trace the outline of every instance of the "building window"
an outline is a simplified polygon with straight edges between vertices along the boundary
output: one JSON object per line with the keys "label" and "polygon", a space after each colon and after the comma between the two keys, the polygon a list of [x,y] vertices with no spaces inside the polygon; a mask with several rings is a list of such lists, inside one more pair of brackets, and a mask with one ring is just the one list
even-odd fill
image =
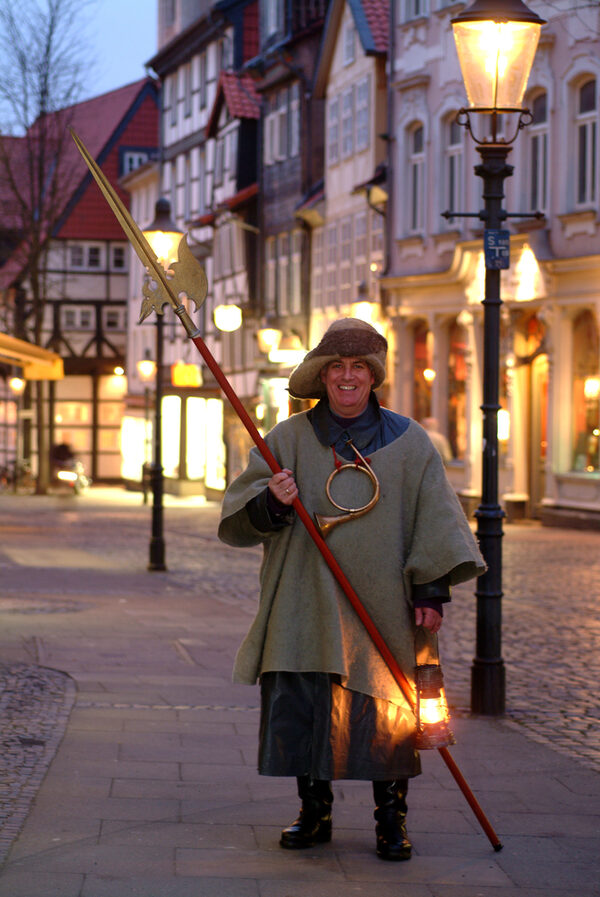
{"label": "building window", "polygon": [[63,307],[61,310],[61,327],[63,331],[83,330],[88,331],[94,329],[94,318],[93,309],[86,307]]}
{"label": "building window", "polygon": [[214,182],[215,186],[219,186],[223,183],[224,163],[224,156],[225,152],[224,139],[225,138],[221,137],[216,140],[215,147],[214,176]]}
{"label": "building window", "polygon": [[79,245],[73,245],[69,247],[69,266],[72,268],[83,268],[85,259],[83,246]]}
{"label": "building window", "polygon": [[176,0],[162,0],[164,22],[166,26],[174,25],[175,20]]}
{"label": "building window", "polygon": [[597,169],[597,113],[596,80],[592,78],[582,85],[578,92],[577,116],[576,121],[577,147],[577,161],[576,165],[577,177],[577,205],[589,205],[595,203],[596,193]]}
{"label": "building window", "polygon": [[573,322],[573,446],[573,468],[578,471],[593,472],[600,470],[599,448],[600,440],[600,343],[598,327],[595,317],[591,311],[587,310],[580,313]]}
{"label": "building window", "polygon": [[410,233],[419,233],[423,230],[424,212],[423,206],[424,202],[424,126],[418,125],[409,132],[408,197],[407,209],[408,213],[408,229]]}
{"label": "building window", "polygon": [[172,218],[176,218],[177,214],[177,165],[176,160],[173,160],[169,168],[170,176],[170,197]]}
{"label": "building window", "polygon": [[281,234],[278,238],[278,295],[277,310],[280,315],[289,314],[289,234]]}
{"label": "building window", "polygon": [[368,224],[366,212],[362,212],[355,215],[354,226],[354,283],[356,288],[362,282],[368,283],[367,262],[368,264],[368,239],[367,232]]}
{"label": "building window", "polygon": [[277,160],[283,160],[287,158],[288,154],[288,91],[285,89],[280,91],[277,97],[277,111],[276,116],[277,120],[276,129],[276,156]]}
{"label": "building window", "polygon": [[265,33],[267,39],[278,33],[283,27],[283,0],[263,0],[264,4],[264,11]]}
{"label": "building window", "polygon": [[149,154],[147,151],[133,150],[128,150],[123,153],[121,167],[121,173],[126,174],[135,170],[147,162],[149,158]]}
{"label": "building window", "polygon": [[328,225],[326,235],[327,244],[326,251],[326,305],[336,307],[338,303],[337,290],[338,245],[338,230],[337,221]]}
{"label": "building window", "polygon": [[205,185],[206,181],[206,161],[205,148],[203,147],[199,150],[198,161],[198,211],[200,215],[204,214],[206,207],[206,189]]}
{"label": "building window", "polygon": [[191,63],[187,63],[184,67],[184,116],[187,117],[191,116],[192,110],[192,72]]}
{"label": "building window", "polygon": [[352,155],[354,150],[354,89],[353,87],[343,93],[341,99],[342,108],[341,119],[342,143],[342,158],[346,159]]}
{"label": "building window", "polygon": [[466,329],[455,320],[451,325],[449,331],[448,380],[447,386],[448,420],[448,437],[454,458],[461,460],[465,458],[467,439],[466,396],[467,372],[467,350],[468,346]]}
{"label": "building window", "polygon": [[334,97],[329,101],[328,108],[327,131],[327,147],[328,165],[336,165],[339,161],[339,113],[340,109],[339,104],[340,102],[339,97]]}
{"label": "building window", "polygon": [[302,282],[301,278],[302,272],[302,232],[296,229],[292,234],[291,268],[290,273],[290,313],[295,315],[300,313],[302,309]]}
{"label": "building window", "polygon": [[123,308],[105,307],[103,310],[103,325],[105,330],[125,330],[125,316]]}
{"label": "building window", "polygon": [[345,23],[343,35],[343,65],[346,66],[352,64],[355,60],[355,36],[356,32],[354,23],[351,21]]}
{"label": "building window", "polygon": [[113,269],[125,270],[125,262],[126,256],[124,247],[112,247],[112,265]]}
{"label": "building window", "polygon": [[340,246],[339,269],[339,284],[340,300],[341,304],[346,305],[350,304],[353,298],[352,263],[352,218],[346,217],[340,223]]}
{"label": "building window", "polygon": [[410,20],[426,16],[428,12],[428,0],[403,0],[405,21],[410,21]]}
{"label": "building window", "polygon": [[[453,117],[445,123],[445,136],[445,209],[452,211],[459,211],[463,195],[462,177],[463,155],[463,130]],[[454,224],[455,218],[448,218],[448,224]]]}
{"label": "building window", "polygon": [[101,248],[98,246],[89,246],[88,249],[87,260],[87,264],[88,268],[100,268],[101,264]]}
{"label": "building window", "polygon": [[299,85],[297,81],[290,87],[290,107],[289,111],[290,119],[290,157],[294,157],[299,154],[300,146],[300,113],[299,90]]}
{"label": "building window", "polygon": [[189,221],[191,217],[191,202],[192,198],[191,175],[191,160],[189,155],[186,155],[184,162],[184,195],[183,199],[184,205],[183,212],[185,221]]}
{"label": "building window", "polygon": [[266,253],[265,299],[265,309],[267,312],[275,310],[276,290],[276,270],[277,250],[275,237],[267,237],[265,249]]}
{"label": "building window", "polygon": [[355,135],[356,152],[361,152],[369,147],[369,137],[370,133],[369,124],[369,76],[358,82],[356,89],[356,112]]}
{"label": "building window", "polygon": [[200,109],[206,108],[207,102],[207,54],[205,50],[200,54],[199,65],[199,101]]}
{"label": "building window", "polygon": [[535,97],[531,105],[532,121],[529,133],[529,203],[528,210],[533,212],[538,211],[547,212],[547,201],[548,129],[547,106],[547,94],[544,92]]}
{"label": "building window", "polygon": [[168,93],[170,97],[170,109],[169,122],[172,127],[177,123],[177,82],[178,74],[176,73],[169,79],[169,89]]}

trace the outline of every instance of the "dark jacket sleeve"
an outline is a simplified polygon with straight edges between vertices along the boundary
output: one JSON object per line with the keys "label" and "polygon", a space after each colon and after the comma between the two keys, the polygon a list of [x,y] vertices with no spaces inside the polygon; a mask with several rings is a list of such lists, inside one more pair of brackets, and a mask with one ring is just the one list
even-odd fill
{"label": "dark jacket sleeve", "polygon": [[428,583],[418,584],[412,584],[413,607],[418,608],[432,608],[443,617],[443,604],[451,601],[449,574]]}
{"label": "dark jacket sleeve", "polygon": [[251,524],[259,531],[265,533],[280,530],[292,523],[294,512],[292,508],[279,502],[267,487],[245,505]]}

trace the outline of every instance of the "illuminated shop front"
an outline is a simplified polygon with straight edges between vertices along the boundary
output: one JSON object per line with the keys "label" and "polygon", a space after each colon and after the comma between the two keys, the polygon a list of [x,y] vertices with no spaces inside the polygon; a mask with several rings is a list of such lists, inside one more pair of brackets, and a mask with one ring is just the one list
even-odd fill
{"label": "illuminated shop front", "polygon": [[[170,384],[164,384],[161,406],[162,460],[165,492],[175,494],[199,494],[211,499],[220,499],[226,485],[226,453],[223,439],[224,419],[224,403],[220,397],[202,392],[202,383],[199,365],[179,362],[170,366]],[[153,429],[155,420],[153,376],[151,372],[146,385],[144,402],[130,395],[128,399],[128,408],[122,423],[122,476],[129,488],[141,488],[144,466],[152,462]]]}
{"label": "illuminated shop front", "polygon": [[[499,494],[509,520],[528,516],[550,524],[585,518],[587,525],[600,525],[600,294],[596,296],[594,284],[600,283],[600,271],[579,273],[571,260],[537,259],[525,235],[513,238],[513,268],[503,272],[498,430],[499,444]],[[450,443],[453,457],[447,468],[448,476],[469,513],[479,505],[481,476],[483,327],[481,273],[481,253],[474,243],[459,244],[449,272],[392,278],[385,281],[392,353],[390,406],[419,420],[433,415]]]}

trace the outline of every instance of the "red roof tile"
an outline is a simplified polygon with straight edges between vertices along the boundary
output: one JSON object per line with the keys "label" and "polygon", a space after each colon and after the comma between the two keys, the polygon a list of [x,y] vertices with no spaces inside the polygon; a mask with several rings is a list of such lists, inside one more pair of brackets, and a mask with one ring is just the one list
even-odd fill
{"label": "red roof tile", "polygon": [[222,103],[226,103],[230,115],[235,118],[245,118],[260,119],[260,98],[256,90],[251,76],[245,73],[240,75],[233,72],[221,71],[213,108],[206,129],[207,136],[215,136]]}
{"label": "red roof tile", "polygon": [[389,19],[390,13],[389,0],[363,0],[363,10],[372,34],[375,47],[378,52],[387,52],[389,45]]}

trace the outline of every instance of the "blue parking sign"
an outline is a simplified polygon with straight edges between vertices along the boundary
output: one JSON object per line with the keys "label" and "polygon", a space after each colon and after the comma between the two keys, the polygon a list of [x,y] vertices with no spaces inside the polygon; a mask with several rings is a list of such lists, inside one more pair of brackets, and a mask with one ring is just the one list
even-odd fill
{"label": "blue parking sign", "polygon": [[485,266],[489,269],[508,269],[510,265],[510,233],[508,230],[492,229],[486,229],[484,232],[484,248]]}

